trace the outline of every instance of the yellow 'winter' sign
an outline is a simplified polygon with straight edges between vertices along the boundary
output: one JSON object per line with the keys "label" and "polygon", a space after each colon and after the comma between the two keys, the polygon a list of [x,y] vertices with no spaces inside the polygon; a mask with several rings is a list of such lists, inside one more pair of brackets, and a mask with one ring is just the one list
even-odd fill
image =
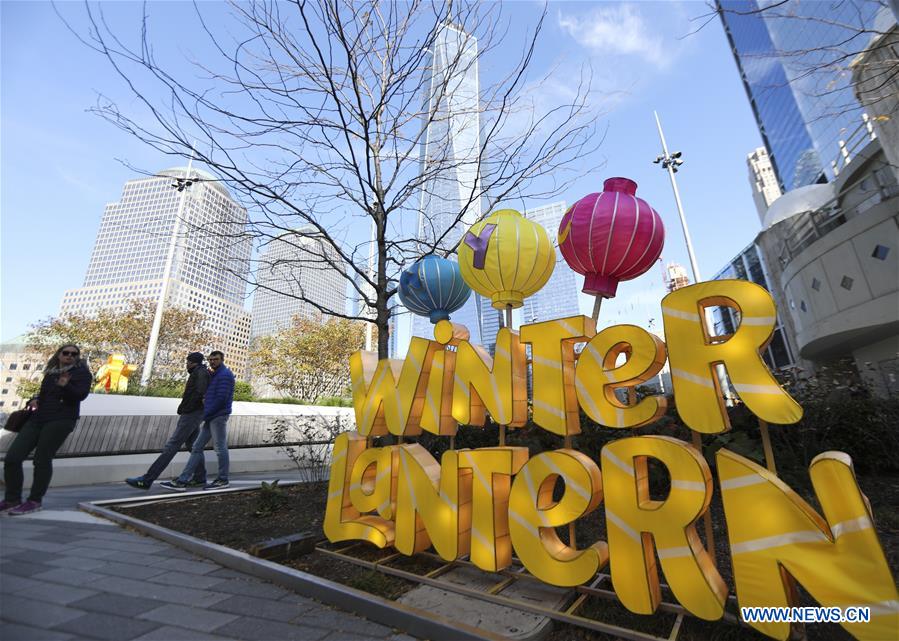
{"label": "yellow 'winter' sign", "polygon": [[[714,483],[708,463],[691,444],[664,436],[628,436],[605,445],[598,462],[570,448],[529,456],[526,448],[504,447],[447,451],[439,462],[417,443],[367,448],[368,435],[454,434],[458,423],[483,425],[486,411],[498,424],[518,428],[527,422],[525,345],[531,345],[533,372],[533,422],[552,433],[566,436],[580,432],[579,408],[601,426],[622,430],[652,423],[665,411],[665,397],[651,396],[632,404],[624,404],[614,391],[634,387],[657,375],[668,356],[678,412],[687,425],[698,432],[717,433],[730,429],[715,368],[722,363],[742,401],[761,419],[784,425],[799,421],[803,410],[776,382],[760,356],[775,328],[775,307],[769,294],[754,283],[724,280],[685,287],[663,298],[662,308],[668,344],[636,326],[613,326],[596,333],[594,319],[578,316],[499,331],[495,358],[469,342],[466,328],[443,321],[436,325],[434,342],[414,337],[405,361],[378,360],[360,351],[350,359],[357,432],[340,434],[334,447],[324,531],[330,541],[363,540],[410,555],[431,547],[448,562],[468,554],[473,564],[489,572],[510,566],[513,552],[533,576],[558,587],[584,584],[609,563],[614,590],[624,606],[635,613],[652,614],[660,604],[662,576],[682,606],[697,617],[714,621],[723,615],[728,589],[696,532],[697,521],[708,511]],[[827,451],[814,460],[809,470],[823,517],[771,472],[724,448],[717,453],[718,484],[723,498],[737,597],[741,606],[795,606],[797,581],[824,607],[870,606],[870,622],[842,624],[858,639],[894,638],[899,625],[899,596],[874,528],[869,507],[856,482],[848,455]],[[577,548],[556,536],[556,528],[588,516],[604,501],[607,539]],[[740,326],[730,338],[709,336],[703,319],[707,306],[728,305],[740,310]],[[648,459],[661,463],[670,475],[670,492],[663,501],[651,498],[648,485]],[[772,638],[787,639],[789,623],[749,623]],[[561,476],[565,491],[556,502],[552,490]]]}

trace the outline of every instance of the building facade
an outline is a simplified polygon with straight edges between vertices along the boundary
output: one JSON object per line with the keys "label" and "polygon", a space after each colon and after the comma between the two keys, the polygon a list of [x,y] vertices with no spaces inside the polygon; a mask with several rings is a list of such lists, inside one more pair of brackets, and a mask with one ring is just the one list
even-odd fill
{"label": "building facade", "polygon": [[[477,39],[447,23],[438,35],[432,53],[427,99],[426,130],[420,149],[421,171],[427,178],[421,188],[418,236],[425,252],[435,247],[442,253],[452,252],[460,241],[464,232],[482,216],[480,173],[481,148],[478,49]],[[478,295],[472,295],[463,307],[452,314],[452,320],[469,328],[472,342],[481,343],[482,304]],[[422,317],[413,317],[411,334],[433,339],[433,330],[428,320]]]}
{"label": "building facade", "polygon": [[38,382],[42,379],[46,359],[40,354],[28,349],[24,335],[0,345],[0,391],[0,414],[6,414],[24,408],[27,398],[19,396],[18,390],[20,383],[33,381]]}
{"label": "building facade", "polygon": [[675,291],[690,284],[690,280],[685,267],[679,263],[674,262],[670,262],[665,266],[664,273],[666,291],[670,293]]}
{"label": "building facade", "polygon": [[[210,174],[202,170],[182,168],[163,169],[158,175],[126,181],[120,200],[106,206],[82,287],[64,292],[60,313],[95,313],[101,309],[124,310],[135,299],[159,300],[166,266],[170,264],[166,304],[204,313],[206,326],[215,337],[215,344],[206,348],[230,349],[225,358],[238,369],[245,365],[248,346],[241,336],[246,324],[244,302],[252,241],[244,234],[247,221],[247,211],[233,200],[227,189]],[[193,182],[185,188],[184,181]]]}
{"label": "building facade", "polygon": [[340,269],[341,259],[335,250],[320,240],[306,235],[315,232],[311,228],[285,234],[272,240],[261,252],[256,277],[257,288],[252,308],[251,338],[273,334],[289,326],[296,315],[305,319],[315,319],[323,316],[323,309],[343,314],[346,310],[346,280]]}
{"label": "building facade", "polygon": [[864,48],[863,38],[885,20],[894,21],[890,10],[880,3],[859,0],[834,3],[805,0],[774,2],[770,0],[718,0],[719,13],[765,145],[783,192],[813,183],[833,180],[851,157],[852,149],[862,146],[870,136],[870,126],[863,107],[854,94],[846,56],[847,47]]}
{"label": "building facade", "polygon": [[[577,276],[564,259],[556,245],[556,263],[550,279],[542,289],[524,300],[522,311],[522,323],[527,324],[580,314],[578,295],[579,291]],[[561,220],[567,210],[567,202],[562,201],[525,211],[524,216],[544,227],[555,246]]]}
{"label": "building facade", "polygon": [[753,198],[760,221],[762,221],[769,207],[782,193],[778,180],[769,156],[765,148],[761,147],[756,149],[746,157],[749,171],[749,179]]}
{"label": "building facade", "polygon": [[818,182],[824,174],[823,167],[790,84],[765,20],[761,13],[758,0],[717,0],[719,14],[754,116],[780,187],[784,191]]}
{"label": "building facade", "polygon": [[[899,392],[899,287],[897,253],[899,245],[899,176],[895,169],[896,144],[878,137],[878,127],[889,126],[897,95],[883,81],[898,71],[894,53],[895,17],[883,3],[847,1],[836,4],[798,0],[776,3],[747,0],[721,0],[718,7],[766,147],[785,193],[770,204],[762,217],[762,230],[751,245],[719,272],[718,278],[747,278],[770,290],[778,306],[778,325],[764,356],[773,367],[790,360],[808,370],[838,359],[852,358],[871,391],[879,396]],[[793,164],[797,176],[807,167],[821,172],[817,181],[788,180],[784,160],[789,157],[770,134],[773,121],[794,130],[795,138],[811,140],[813,147]],[[728,308],[715,309],[716,334],[728,334],[739,326],[739,314]],[[760,108],[764,98],[790,90],[793,105],[777,114]],[[762,60],[765,70],[785,80],[772,89],[759,82],[760,75],[746,72]],[[844,45],[865,49],[852,65],[832,57],[846,54]],[[862,103],[874,113],[874,119],[863,110]],[[868,44],[861,40],[876,35]]]}

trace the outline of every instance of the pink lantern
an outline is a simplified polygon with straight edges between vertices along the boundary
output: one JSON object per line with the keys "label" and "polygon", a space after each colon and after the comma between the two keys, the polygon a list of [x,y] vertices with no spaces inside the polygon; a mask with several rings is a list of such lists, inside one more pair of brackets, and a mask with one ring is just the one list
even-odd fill
{"label": "pink lantern", "polygon": [[617,177],[605,180],[603,192],[590,194],[576,202],[561,219],[558,240],[562,255],[572,269],[585,276],[584,293],[610,298],[615,296],[619,281],[632,279],[646,272],[660,256],[664,243],[664,228],[658,213],[646,202],[635,196],[638,183],[626,178]]}

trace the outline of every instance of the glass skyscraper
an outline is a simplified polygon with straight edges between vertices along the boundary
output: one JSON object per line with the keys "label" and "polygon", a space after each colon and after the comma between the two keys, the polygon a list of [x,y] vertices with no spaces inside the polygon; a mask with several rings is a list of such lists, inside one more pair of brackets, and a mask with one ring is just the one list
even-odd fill
{"label": "glass skyscraper", "polygon": [[845,158],[845,147],[864,134],[863,110],[852,91],[847,52],[863,50],[880,12],[887,10],[879,3],[863,1],[826,2],[819,0],[789,0],[784,3],[771,0],[718,0],[719,12],[762,136],[783,191],[834,178]]}
{"label": "glass skyscraper", "polygon": [[782,190],[787,191],[819,181],[824,172],[819,158],[764,19],[759,13],[751,13],[760,10],[756,0],[719,0],[719,13],[763,141]]}
{"label": "glass skyscraper", "polygon": [[[725,279],[734,279],[747,280],[762,286],[768,291],[772,291],[772,284],[761,253],[754,243],[746,248],[723,269],[712,278],[716,280]],[[771,370],[795,365],[795,360],[781,320],[778,316],[776,327],[770,343],[762,353],[762,357]],[[712,308],[712,317],[716,336],[733,334],[739,325],[740,317],[738,311],[732,307],[721,306]]]}
{"label": "glass skyscraper", "polygon": [[[435,246],[444,252],[453,251],[468,228],[482,216],[479,169],[480,155],[480,113],[477,39],[447,23],[442,29],[433,47],[427,101],[427,130],[420,149],[422,175],[427,177],[421,189],[420,213],[418,235],[425,250]],[[452,314],[452,320],[469,328],[472,342],[481,343],[481,318],[478,295],[472,295],[463,307]],[[433,329],[426,318],[415,316],[412,325],[412,334],[433,339]],[[461,212],[461,221],[455,223]]]}
{"label": "glass skyscraper", "polygon": [[577,276],[562,257],[556,242],[560,222],[567,209],[567,204],[563,201],[525,211],[525,217],[543,226],[546,230],[555,247],[556,257],[556,264],[550,279],[543,288],[533,295],[525,299],[522,312],[522,323],[527,324],[571,316],[579,314],[578,287]]}

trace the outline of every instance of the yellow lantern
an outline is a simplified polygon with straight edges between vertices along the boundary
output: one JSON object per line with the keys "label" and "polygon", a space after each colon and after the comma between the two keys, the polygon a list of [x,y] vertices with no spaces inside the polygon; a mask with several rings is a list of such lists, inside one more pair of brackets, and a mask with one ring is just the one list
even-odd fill
{"label": "yellow lantern", "polygon": [[555,264],[555,251],[546,231],[542,226],[525,218],[516,210],[506,209],[497,211],[472,226],[463,237],[457,251],[462,277],[469,286],[480,294],[491,299],[493,307],[497,309],[517,308],[522,306],[524,298],[535,293],[548,282]]}

